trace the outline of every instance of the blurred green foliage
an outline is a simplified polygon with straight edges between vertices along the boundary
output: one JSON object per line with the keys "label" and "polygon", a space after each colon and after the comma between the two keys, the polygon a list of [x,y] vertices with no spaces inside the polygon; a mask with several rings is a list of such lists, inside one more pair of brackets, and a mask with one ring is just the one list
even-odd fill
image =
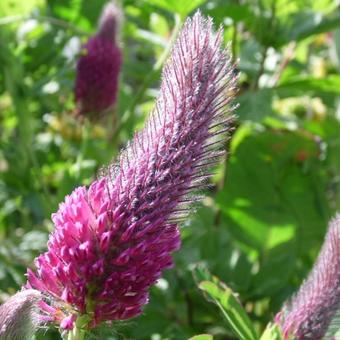
{"label": "blurred green foliage", "polygon": [[[172,28],[198,7],[206,15],[212,16],[216,25],[222,25],[240,75],[240,89],[237,95],[237,127],[229,143],[229,160],[219,168],[205,200],[182,229],[183,248],[175,255],[176,266],[152,289],[150,301],[141,317],[99,331],[92,337],[100,339],[185,339],[201,333],[196,339],[228,339],[235,339],[233,329],[216,307],[205,300],[194,278],[193,269],[198,263],[225,282],[236,292],[254,325],[253,334],[262,332],[283,303],[296,289],[308,272],[322,242],[328,220],[340,206],[339,176],[340,171],[340,9],[334,0],[193,0],[189,1],[165,0],[127,0],[122,3],[125,17],[121,40],[124,56],[118,106],[110,115],[93,124],[87,124],[74,117],[73,89],[76,59],[81,45],[96,29],[96,22],[105,0],[1,0],[0,5],[0,302],[24,284],[26,267],[33,266],[33,258],[46,248],[47,235],[52,229],[50,215],[67,194],[76,186],[90,183],[101,166],[109,162],[143,123],[154,102],[160,77],[160,62],[163,52],[169,46]],[[41,332],[40,339],[59,339],[57,332],[51,330]]]}

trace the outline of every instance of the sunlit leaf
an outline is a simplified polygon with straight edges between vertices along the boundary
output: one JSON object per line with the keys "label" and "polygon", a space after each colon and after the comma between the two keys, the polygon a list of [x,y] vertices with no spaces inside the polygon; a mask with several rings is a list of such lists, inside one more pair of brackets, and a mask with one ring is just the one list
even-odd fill
{"label": "sunlit leaf", "polygon": [[187,340],[213,340],[213,336],[208,334],[202,334],[194,336]]}
{"label": "sunlit leaf", "polygon": [[207,295],[208,299],[211,299],[220,309],[227,322],[234,332],[240,339],[249,340],[253,339],[257,339],[257,336],[252,324],[243,308],[240,304],[236,296],[231,289],[226,286],[220,281],[216,278],[214,278],[214,282],[210,281],[203,281],[199,283],[199,288]]}
{"label": "sunlit leaf", "polygon": [[261,336],[260,340],[282,340],[282,336],[280,331],[277,325],[275,324],[273,324],[269,323],[264,332]]}
{"label": "sunlit leaf", "polygon": [[248,317],[246,312],[240,303],[235,293],[220,280],[216,277],[211,275],[202,263],[194,267],[193,272],[195,281],[199,288],[203,291],[206,298],[217,305],[220,309],[228,324],[236,335],[241,339],[257,339],[256,331],[255,331],[249,318]]}
{"label": "sunlit leaf", "polygon": [[304,12],[299,12],[289,18],[290,23],[285,23],[286,26],[287,24],[289,29],[285,28],[285,35],[284,33],[282,44],[293,40],[298,41],[313,35],[329,31],[339,26],[340,24],[340,12],[335,12],[328,15],[324,15],[319,12],[315,12],[308,11]]}
{"label": "sunlit leaf", "polygon": [[184,18],[191,12],[195,9],[203,4],[207,0],[184,0],[180,1],[174,0],[148,0],[147,3],[151,4],[160,8],[162,8],[171,12],[174,13],[180,14],[182,18]]}

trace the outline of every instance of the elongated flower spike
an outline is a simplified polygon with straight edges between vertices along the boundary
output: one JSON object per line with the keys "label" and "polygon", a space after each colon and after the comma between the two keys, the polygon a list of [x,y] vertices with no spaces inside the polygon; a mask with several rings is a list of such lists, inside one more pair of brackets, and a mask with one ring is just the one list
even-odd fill
{"label": "elongated flower spike", "polygon": [[186,216],[195,197],[191,191],[204,187],[211,168],[223,157],[224,143],[231,124],[230,105],[236,82],[228,51],[222,48],[222,29],[214,33],[211,19],[204,19],[198,11],[193,18],[186,21],[163,71],[161,87],[155,108],[151,114],[143,131],[137,134],[119,158],[117,164],[112,165],[88,188],[79,186],[59,207],[59,211],[52,216],[55,228],[48,241],[48,251],[36,258],[37,273],[28,270],[28,285],[49,294],[54,301],[54,305],[45,309],[51,308],[51,314],[62,311],[67,319],[67,328],[71,328],[76,317],[87,315],[91,321],[86,325],[89,329],[104,321],[127,319],[140,314],[143,306],[148,302],[148,290],[160,277],[163,270],[172,266],[171,253],[180,247],[180,237],[177,223]]}
{"label": "elongated flower spike", "polygon": [[31,339],[35,330],[39,323],[38,308],[38,303],[41,299],[41,292],[30,289],[28,290],[24,290],[17,293],[8,300],[2,305],[0,307],[0,339],[5,340],[20,340]]}
{"label": "elongated flower spike", "polygon": [[115,2],[111,1],[104,8],[99,21],[99,26],[97,34],[89,39],[83,49],[84,53],[80,57],[77,64],[75,91],[75,97],[77,104],[79,113],[83,115],[90,115],[90,117],[96,117],[103,112],[114,106],[117,96],[119,75],[122,62],[122,55],[121,50],[118,44],[118,37],[123,16],[120,8]]}
{"label": "elongated flower spike", "polygon": [[308,277],[292,300],[286,304],[276,318],[276,322],[280,325],[283,333],[284,339],[311,339],[315,340],[322,339],[326,333],[331,321],[340,307],[340,215],[338,214],[330,223],[328,231],[318,257],[311,272]]}

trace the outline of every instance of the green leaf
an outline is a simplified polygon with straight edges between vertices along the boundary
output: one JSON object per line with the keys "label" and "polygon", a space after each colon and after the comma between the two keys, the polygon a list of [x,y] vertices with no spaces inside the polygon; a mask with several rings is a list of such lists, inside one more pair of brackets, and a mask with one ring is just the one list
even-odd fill
{"label": "green leaf", "polygon": [[266,328],[260,339],[261,340],[282,340],[282,336],[279,328],[276,324],[270,323]]}
{"label": "green leaf", "polygon": [[318,96],[324,94],[336,96],[340,94],[340,76],[336,75],[330,75],[326,78],[317,78],[308,76],[306,77],[294,77],[284,82],[273,88],[266,87],[255,91],[247,91],[236,99],[240,105],[237,111],[238,116],[243,120],[250,120],[256,122],[261,122],[266,117],[271,116],[275,113],[272,108],[272,102],[275,97],[282,98],[280,99],[291,97],[297,97],[305,95]]}
{"label": "green leaf", "polygon": [[253,132],[244,136],[242,140],[237,142],[237,147],[232,149],[233,154],[229,161],[227,172],[227,180],[224,187],[217,196],[217,203],[221,209],[223,222],[228,225],[228,230],[234,240],[238,240],[242,244],[255,250],[260,257],[259,268],[253,275],[251,296],[257,298],[270,296],[274,299],[277,293],[286,286],[294,273],[297,261],[302,256],[310,256],[311,250],[319,245],[319,240],[323,238],[325,227],[331,214],[326,197],[326,179],[320,170],[322,165],[318,158],[319,152],[318,145],[311,137],[298,132],[280,131],[272,131]]}
{"label": "green leaf", "polygon": [[[286,287],[288,280],[294,273],[296,257],[296,245],[292,242],[286,242],[264,253],[262,259],[259,272],[254,275],[252,280],[253,288],[251,297],[258,298],[276,294],[280,289],[284,289]],[[284,272],[286,278],[282,280],[282,272]],[[279,228],[276,228],[278,235],[280,232]],[[276,233],[273,230],[271,234]],[[293,235],[293,229],[291,226],[292,233]]]}
{"label": "green leaf", "polygon": [[[321,165],[318,159],[318,144],[310,137],[302,134],[286,131],[264,131],[262,132],[254,132],[244,138],[233,153],[227,170],[228,178],[224,187],[217,196],[217,203],[224,214],[228,217],[229,229],[237,238],[258,249],[269,249],[288,240],[292,237],[290,228],[299,228],[300,236],[304,241],[300,249],[308,249],[314,241],[323,235],[324,228],[320,230],[320,225],[325,227],[329,216],[329,212],[326,205],[325,189],[325,182],[318,170]],[[279,243],[272,239],[273,227],[276,235],[281,232],[287,234]]]}
{"label": "green leaf", "polygon": [[[282,42],[283,44],[293,40],[298,41],[306,38],[313,35],[322,33],[330,31],[334,29],[340,25],[340,12],[338,11],[325,16],[318,12],[313,12],[309,11],[307,12],[298,12],[294,15],[290,17],[290,23],[288,28],[289,29],[285,28],[285,34],[284,39]],[[284,24],[287,25],[287,23]]]}
{"label": "green leaf", "polygon": [[297,96],[305,94],[307,92],[312,94],[319,95],[322,93],[340,95],[340,76],[336,75],[330,75],[325,78],[321,78],[307,77],[291,79],[282,83],[274,89],[281,98],[286,97]]}
{"label": "green leaf", "polygon": [[230,18],[236,22],[245,21],[249,21],[254,18],[254,14],[249,5],[250,4],[231,4],[226,2],[222,2],[217,5],[213,8],[206,11],[210,16],[214,18],[214,21],[222,22],[226,17]]}
{"label": "green leaf", "polygon": [[[238,300],[235,293],[221,281],[215,277],[211,277],[207,271],[204,271],[201,267],[195,268],[194,274],[198,283],[198,287],[204,292],[208,300],[216,304],[220,309],[227,322],[235,334],[241,339],[248,340],[257,339],[256,332],[252,325],[252,324],[245,311]],[[210,280],[199,280],[205,277],[206,278],[210,277]]]}
{"label": "green leaf", "polygon": [[173,12],[179,14],[183,20],[190,12],[191,12],[203,4],[206,0],[184,0],[180,1],[176,0],[148,0],[147,3],[158,7],[166,10],[173,13]]}
{"label": "green leaf", "polygon": [[0,18],[4,18],[5,16],[18,15],[22,15],[27,14],[32,11],[32,9],[42,5],[44,2],[41,0],[27,0],[23,1],[19,0],[12,0],[10,1],[1,1],[0,4]]}
{"label": "green leaf", "polygon": [[170,29],[168,24],[164,16],[161,15],[156,13],[152,13],[150,17],[150,28],[153,33],[160,36],[164,38],[167,38],[169,34]]}
{"label": "green leaf", "polygon": [[213,336],[209,334],[199,334],[201,335],[197,335],[190,338],[187,340],[213,340]]}
{"label": "green leaf", "polygon": [[237,98],[239,104],[239,108],[237,110],[237,114],[242,120],[261,121],[264,117],[269,116],[273,114],[272,105],[271,107],[274,90],[270,88],[266,88],[254,92],[252,91],[245,92],[244,94]]}

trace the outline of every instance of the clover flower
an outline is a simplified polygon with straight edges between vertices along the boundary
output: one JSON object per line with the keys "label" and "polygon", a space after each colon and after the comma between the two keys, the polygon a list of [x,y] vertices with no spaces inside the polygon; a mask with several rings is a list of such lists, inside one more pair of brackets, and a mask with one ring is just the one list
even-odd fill
{"label": "clover flower", "polygon": [[320,339],[325,335],[332,320],[336,313],[340,308],[340,215],[338,215],[330,223],[328,231],[318,257],[311,272],[308,277],[292,300],[286,304],[281,312],[277,315],[276,320],[281,327],[285,339],[289,339],[290,336],[295,336],[296,339],[311,339],[315,340]]}
{"label": "clover flower", "polygon": [[28,285],[51,296],[52,304],[44,307],[46,312],[50,309],[51,314],[61,310],[65,316],[67,329],[71,329],[76,317],[88,316],[89,321],[85,327],[92,328],[104,321],[126,319],[139,315],[147,302],[149,289],[160,277],[164,269],[172,266],[171,253],[180,248],[180,236],[177,223],[187,216],[191,203],[198,198],[191,192],[203,187],[211,173],[211,167],[219,162],[224,153],[224,143],[231,124],[230,104],[235,88],[235,78],[228,51],[222,48],[222,29],[214,33],[211,19],[204,19],[199,12],[186,21],[163,71],[161,87],[155,108],[142,131],[136,134],[133,140],[121,154],[116,164],[109,166],[99,179],[93,182],[89,187],[79,187],[60,204],[58,212],[52,215],[55,228],[48,241],[48,250],[35,260],[37,271],[28,270]]}
{"label": "clover flower", "polygon": [[122,14],[120,8],[113,2],[109,2],[104,8],[99,22],[99,26],[97,34],[89,39],[83,48],[83,53],[78,60],[76,72],[75,97],[80,114],[86,115],[87,114],[91,115],[100,113],[112,107],[116,102],[118,87],[119,75],[122,62],[122,54],[117,42],[117,38],[122,18]]}

